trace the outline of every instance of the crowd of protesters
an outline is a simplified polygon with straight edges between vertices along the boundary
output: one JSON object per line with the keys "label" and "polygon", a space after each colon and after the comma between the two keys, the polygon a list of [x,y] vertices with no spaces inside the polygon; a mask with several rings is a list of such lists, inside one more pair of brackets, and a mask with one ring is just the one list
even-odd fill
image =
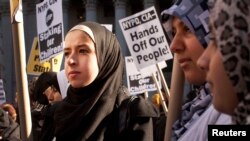
{"label": "crowd of protesters", "polygon": [[[75,141],[119,140],[123,141],[163,141],[167,118],[162,109],[159,94],[153,95],[151,100],[139,95],[132,97],[124,84],[124,59],[119,42],[113,33],[97,22],[85,21],[74,26],[66,33],[64,48],[64,71],[68,82],[67,86],[61,86],[68,89],[62,92],[56,72],[44,72],[29,82],[29,89],[32,123],[32,135],[34,141],[66,141],[70,140]],[[183,103],[180,115],[173,125],[171,140],[188,141],[186,140],[203,141],[208,139],[208,125],[222,124],[226,125],[250,123],[249,97],[250,71],[250,27],[250,3],[246,0],[201,0],[197,1],[183,0],[176,0],[171,7],[161,12],[161,21],[169,41],[171,51],[175,56],[185,77],[192,87],[187,97]],[[17,103],[7,103],[0,104],[0,140],[7,141],[20,141],[20,126]]]}

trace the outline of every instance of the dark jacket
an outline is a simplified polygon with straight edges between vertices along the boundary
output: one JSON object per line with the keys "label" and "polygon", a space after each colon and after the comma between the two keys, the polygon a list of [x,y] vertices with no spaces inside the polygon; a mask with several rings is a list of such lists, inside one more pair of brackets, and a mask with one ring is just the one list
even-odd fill
{"label": "dark jacket", "polygon": [[[110,114],[111,119],[106,121],[107,128],[104,139],[106,141],[112,140],[127,141],[154,141],[154,134],[153,119],[159,117],[159,111],[153,106],[151,102],[147,100],[140,96],[134,96],[126,98],[122,101],[120,105],[118,101],[111,116]],[[42,130],[41,141],[51,141],[54,137],[55,123],[54,118],[55,111],[60,102],[54,104],[47,108],[47,113],[45,118],[44,125]],[[61,138],[57,138],[57,141],[68,141],[66,140],[78,141],[78,139],[73,139],[75,138],[71,136],[77,136],[79,131],[79,135],[81,131],[80,129],[75,133],[71,135]],[[91,139],[88,139],[92,141],[97,141],[98,134],[93,134]]]}
{"label": "dark jacket", "polygon": [[[129,97],[126,88],[122,87],[124,68],[124,58],[122,54],[119,42],[114,34],[100,24],[93,22],[83,22],[72,28],[69,32],[73,32],[77,30],[83,33],[81,37],[91,38],[95,46],[95,50],[99,69],[98,74],[95,78],[89,85],[81,87],[70,85],[67,91],[67,96],[56,106],[54,115],[51,115],[53,120],[51,124],[55,127],[54,133],[57,141],[108,141],[112,140],[141,141],[153,141],[153,122],[152,120],[154,116],[159,116],[158,111],[150,101],[140,97],[133,100],[126,109],[129,119],[125,124],[120,124],[119,121],[121,121],[119,114],[122,111],[120,107],[123,103]],[[122,129],[126,130],[116,130],[120,129],[120,125],[129,125]],[[74,35],[74,33],[68,34],[66,36]],[[71,40],[65,40],[65,42],[71,42]],[[120,116],[123,118],[127,116]],[[86,37],[85,34],[89,34]]]}
{"label": "dark jacket", "polygon": [[21,141],[20,134],[20,129],[19,124],[12,120],[12,119],[4,110],[0,108],[0,136],[2,136],[2,140],[5,141]]}

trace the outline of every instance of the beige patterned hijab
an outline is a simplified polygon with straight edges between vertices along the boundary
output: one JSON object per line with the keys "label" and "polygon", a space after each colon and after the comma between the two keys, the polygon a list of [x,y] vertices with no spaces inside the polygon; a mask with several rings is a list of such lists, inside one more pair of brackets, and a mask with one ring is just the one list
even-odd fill
{"label": "beige patterned hijab", "polygon": [[239,100],[239,104],[235,110],[235,115],[234,113],[233,120],[238,124],[250,124],[250,0],[210,0],[211,10],[210,20],[212,29],[216,39],[217,45],[220,49],[223,57],[224,66],[232,82],[237,94]]}

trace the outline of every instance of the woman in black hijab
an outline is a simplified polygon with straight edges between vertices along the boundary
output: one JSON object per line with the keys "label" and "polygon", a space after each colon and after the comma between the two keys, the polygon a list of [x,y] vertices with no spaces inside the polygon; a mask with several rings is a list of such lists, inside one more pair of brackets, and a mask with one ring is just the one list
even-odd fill
{"label": "woman in black hijab", "polygon": [[[122,57],[120,46],[118,41],[114,34],[99,24],[94,22],[83,22],[72,28],[67,34],[65,38],[64,54],[65,56],[65,72],[70,84],[69,88],[67,92],[67,96],[56,108],[54,117],[55,123],[55,136],[57,141],[106,141],[113,140],[148,141],[153,140],[153,128],[152,117],[159,116],[159,113],[152,103],[140,97],[136,98],[125,111],[130,115],[128,120],[122,120],[124,119],[118,116],[123,114],[120,109],[122,102],[129,97],[127,90],[123,85],[124,58]],[[121,123],[122,121],[129,121],[128,126],[123,128],[126,123]]]}
{"label": "woman in black hijab", "polygon": [[[40,132],[42,132],[47,132],[51,131],[49,129],[53,130],[49,122],[47,125],[48,120],[50,119],[53,114],[49,111],[53,110],[52,105],[56,103],[57,102],[62,100],[62,97],[60,93],[60,90],[57,78],[57,73],[55,72],[44,72],[40,74],[38,78],[33,85],[33,87],[31,84],[30,91],[31,102],[35,104],[31,105],[33,106],[33,108],[31,112],[32,118],[32,125],[33,139],[37,141],[41,138],[41,134],[45,134]],[[45,129],[47,130],[43,131],[43,128],[47,128]],[[43,122],[46,120],[47,118],[47,122]]]}

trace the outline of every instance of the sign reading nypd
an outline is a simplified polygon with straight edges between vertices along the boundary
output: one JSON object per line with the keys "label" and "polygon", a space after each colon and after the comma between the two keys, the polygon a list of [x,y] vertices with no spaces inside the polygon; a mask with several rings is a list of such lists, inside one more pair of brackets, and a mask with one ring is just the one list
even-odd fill
{"label": "sign reading nypd", "polygon": [[55,0],[44,0],[44,1],[36,5],[37,26],[38,40],[39,49],[40,55],[39,54],[40,62],[42,62],[48,60],[53,57],[62,52],[63,50],[63,28],[62,7],[62,1],[60,0],[59,1]]}
{"label": "sign reading nypd", "polygon": [[172,59],[172,55],[169,49],[168,43],[164,34],[162,26],[160,22],[156,11],[154,7],[150,7],[150,8],[125,18],[119,20],[119,23],[131,54],[134,59],[136,65],[138,69],[141,69],[151,65],[157,64],[159,62],[166,60]]}

